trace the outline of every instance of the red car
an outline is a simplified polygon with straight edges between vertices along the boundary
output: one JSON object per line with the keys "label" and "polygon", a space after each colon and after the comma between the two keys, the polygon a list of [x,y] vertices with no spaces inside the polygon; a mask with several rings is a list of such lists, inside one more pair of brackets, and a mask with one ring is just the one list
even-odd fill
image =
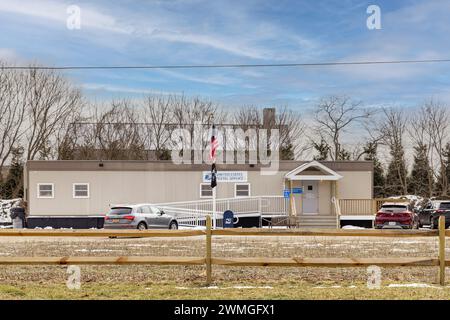
{"label": "red car", "polygon": [[374,225],[376,229],[418,229],[419,223],[419,219],[418,215],[414,212],[409,204],[403,203],[384,203],[376,214],[375,221]]}

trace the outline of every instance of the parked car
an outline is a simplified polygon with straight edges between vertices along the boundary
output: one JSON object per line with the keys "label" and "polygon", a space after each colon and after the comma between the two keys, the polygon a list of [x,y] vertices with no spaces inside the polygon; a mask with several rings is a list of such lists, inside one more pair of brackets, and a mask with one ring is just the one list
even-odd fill
{"label": "parked car", "polygon": [[420,226],[426,225],[430,225],[430,228],[434,229],[438,227],[438,220],[441,215],[445,216],[445,223],[446,229],[450,224],[450,200],[430,200],[419,212]]}
{"label": "parked car", "polygon": [[406,203],[394,203],[384,203],[376,214],[375,221],[374,225],[376,229],[385,229],[389,228],[402,229],[413,229],[419,227],[419,218],[417,214],[413,210],[410,204]]}
{"label": "parked car", "polygon": [[141,230],[150,229],[178,229],[178,221],[172,216],[167,214],[155,206],[150,204],[138,204],[136,205],[113,206],[105,217],[104,226],[105,229],[137,229]]}

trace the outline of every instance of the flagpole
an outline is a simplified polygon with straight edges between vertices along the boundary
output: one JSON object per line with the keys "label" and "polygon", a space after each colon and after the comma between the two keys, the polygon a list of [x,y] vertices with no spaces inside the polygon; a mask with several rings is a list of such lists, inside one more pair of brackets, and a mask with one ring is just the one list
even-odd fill
{"label": "flagpole", "polygon": [[212,208],[213,214],[213,229],[216,229],[216,188],[217,187],[213,188],[213,210]]}
{"label": "flagpole", "polygon": [[216,166],[216,160],[217,140],[217,136],[216,129],[214,123],[214,115],[212,114],[211,113],[210,118],[212,121],[211,147],[210,154],[210,158],[212,162],[211,169],[211,184],[213,200],[212,216],[213,224],[213,229],[216,229],[216,194],[217,182],[216,175],[217,171]]}

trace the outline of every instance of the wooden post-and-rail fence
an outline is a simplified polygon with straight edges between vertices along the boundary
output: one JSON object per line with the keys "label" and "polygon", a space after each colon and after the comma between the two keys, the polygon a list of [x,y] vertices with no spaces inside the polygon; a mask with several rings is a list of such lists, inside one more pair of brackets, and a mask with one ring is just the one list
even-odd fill
{"label": "wooden post-and-rail fence", "polygon": [[[211,230],[211,219],[208,215],[206,225],[206,230],[145,230],[141,231],[135,230],[44,230],[8,229],[0,230],[0,237],[10,236],[79,237],[174,237],[205,236],[206,242],[206,251],[204,257],[143,256],[100,256],[36,257],[20,257],[0,256],[0,265],[140,265],[206,265],[206,285],[212,284],[212,265],[233,266],[298,267],[361,267],[375,265],[384,267],[401,266],[415,267],[422,266],[439,266],[439,281],[442,286],[445,282],[445,268],[450,265],[450,261],[445,258],[445,238],[450,235],[450,230],[445,230],[445,217],[441,216],[439,220],[439,230],[346,230],[342,229],[332,230],[271,229],[221,229]],[[212,252],[212,240],[214,236],[331,236],[358,237],[438,237],[439,243],[439,253],[437,258],[423,257],[376,258],[312,258],[302,257],[280,258],[256,257],[234,258],[214,258]]]}

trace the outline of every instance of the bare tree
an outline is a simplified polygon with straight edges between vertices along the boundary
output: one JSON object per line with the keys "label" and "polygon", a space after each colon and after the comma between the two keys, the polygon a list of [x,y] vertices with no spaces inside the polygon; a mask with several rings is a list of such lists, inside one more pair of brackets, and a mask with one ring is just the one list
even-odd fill
{"label": "bare tree", "polygon": [[234,112],[233,118],[233,122],[240,127],[244,131],[251,127],[258,127],[262,126],[263,121],[261,115],[261,111],[259,108],[252,106],[244,106]]}
{"label": "bare tree", "polygon": [[27,160],[32,160],[37,158],[46,159],[51,157],[50,145],[53,144],[51,140],[58,130],[60,125],[65,123],[67,118],[81,105],[81,92],[75,88],[61,75],[54,71],[34,69],[30,69],[26,75],[26,86],[24,90],[29,93],[26,97],[25,102],[27,106],[26,115],[28,121],[25,135],[26,141],[26,154]]}
{"label": "bare tree", "polygon": [[280,152],[280,157],[285,160],[298,158],[307,148],[303,143],[304,141],[304,135],[306,127],[299,114],[290,109],[285,106],[276,109],[275,115],[274,119],[265,123],[263,118],[261,115],[261,109],[253,106],[245,106],[235,111],[233,117],[232,122],[237,126],[244,131],[248,130],[250,128],[254,129],[257,133],[260,128],[269,129],[267,130],[278,129],[279,131],[279,138],[280,140],[277,146]]}
{"label": "bare tree", "polygon": [[426,108],[422,107],[419,112],[413,113],[409,121],[412,125],[407,127],[407,132],[409,136],[414,144],[417,150],[421,150],[425,153],[425,157],[428,159],[427,163],[427,167],[420,168],[423,170],[428,170],[427,178],[428,177],[427,181],[422,181],[419,183],[426,183],[429,197],[433,195],[435,186],[434,175],[435,170],[433,169],[434,165],[432,160],[433,158],[433,138],[430,134],[431,130],[430,126],[429,115]]}
{"label": "bare tree", "polygon": [[113,102],[109,110],[97,112],[95,120],[95,137],[98,144],[101,159],[116,160],[142,160],[147,158],[143,136],[139,129],[139,125],[138,120],[140,117],[132,107],[129,101],[124,100],[116,102]]}
{"label": "bare tree", "polygon": [[[177,96],[172,98],[174,120],[177,127],[188,130],[191,138],[190,145],[193,146],[197,143],[194,140],[194,130],[195,122],[201,123],[203,127],[207,129],[211,127],[213,123],[218,124],[222,124],[228,115],[219,105],[214,103],[211,101],[198,98],[198,97],[189,99],[183,96]],[[208,131],[204,130],[202,138],[203,144],[201,147],[203,151],[209,146],[208,137]],[[194,157],[194,153],[191,151],[191,157]]]}
{"label": "bare tree", "polygon": [[431,145],[433,148],[439,164],[439,170],[435,170],[436,177],[438,181],[440,189],[442,195],[447,195],[449,184],[446,172],[446,165],[445,146],[449,139],[449,123],[450,119],[449,114],[449,110],[439,103],[431,101],[422,106],[422,112],[426,120],[426,131],[430,137]]}
{"label": "bare tree", "polygon": [[[207,100],[201,99],[197,97],[190,99],[183,96],[176,96],[172,97],[174,118],[177,124],[183,127],[188,127],[193,126],[194,122],[198,121],[207,126],[211,125],[213,121],[216,123],[222,123],[226,117],[226,113],[216,104],[211,101]],[[214,119],[210,116],[214,114]]]}
{"label": "bare tree", "polygon": [[359,123],[368,118],[375,112],[361,107],[361,102],[352,101],[349,97],[331,96],[320,101],[315,110],[314,115],[315,122],[314,131],[319,140],[328,142],[329,146],[331,150],[330,155],[333,160],[341,160],[346,157],[347,152],[343,147],[342,137],[345,132],[352,128],[354,129],[354,125]]}
{"label": "bare tree", "polygon": [[25,115],[26,104],[23,102],[27,94],[27,90],[23,90],[24,86],[23,77],[23,72],[15,72],[8,70],[2,68],[3,64],[0,64],[0,171],[1,171],[6,162],[9,161],[15,148],[19,147],[19,141],[23,134],[23,126]]}
{"label": "bare tree", "polygon": [[137,121],[142,118],[140,113],[126,100],[114,101],[109,105],[103,104],[90,106],[90,114],[82,114],[84,113],[73,114],[68,125],[62,128],[59,139],[60,142],[58,150],[59,159],[106,160],[142,160],[147,159],[147,151],[145,148],[145,133],[142,129],[143,125]]}
{"label": "bare tree", "polygon": [[388,168],[386,183],[387,192],[393,194],[407,194],[408,191],[407,186],[407,174],[404,147],[404,133],[406,129],[407,119],[404,113],[399,110],[391,108],[387,109],[383,109],[383,116],[380,120],[379,127],[383,137],[383,142],[390,150],[391,159]]}
{"label": "bare tree", "polygon": [[292,160],[301,158],[304,153],[308,148],[305,138],[306,126],[299,114],[290,109],[286,107],[281,107],[276,110],[276,114],[275,127],[280,130],[280,145],[281,159]]}
{"label": "bare tree", "polygon": [[227,139],[235,139],[235,141],[225,142],[233,146],[235,150],[234,153],[238,162],[246,159],[247,157],[249,162],[251,158],[257,158],[258,139],[257,137],[259,130],[263,125],[263,120],[261,116],[261,110],[253,106],[244,106],[233,113],[231,126],[235,128],[235,136],[231,137],[227,137]]}
{"label": "bare tree", "polygon": [[[73,114],[66,118],[64,124],[61,125],[55,134],[55,141],[54,154],[53,158],[60,160],[74,160],[79,158],[84,159],[96,159],[93,157],[94,143],[90,149],[89,147],[89,139],[85,139],[85,135],[89,133],[85,126],[79,125],[88,120],[86,116],[84,116],[81,108],[77,111],[75,110]],[[85,151],[89,151],[90,155],[86,155]]]}
{"label": "bare tree", "polygon": [[144,100],[144,110],[143,112],[145,121],[146,143],[147,148],[154,151],[156,159],[161,160],[168,160],[170,156],[168,151],[171,131],[171,125],[174,121],[174,105],[173,101],[177,97],[169,96],[147,96]]}

